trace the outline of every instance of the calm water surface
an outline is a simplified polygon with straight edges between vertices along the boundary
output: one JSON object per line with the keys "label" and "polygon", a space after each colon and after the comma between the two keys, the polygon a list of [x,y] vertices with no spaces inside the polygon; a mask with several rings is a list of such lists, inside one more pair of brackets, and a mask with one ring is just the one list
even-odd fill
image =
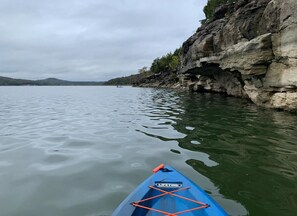
{"label": "calm water surface", "polygon": [[218,95],[205,95],[182,93],[171,90],[144,89],[127,87],[122,88],[110,87],[0,87],[0,216],[87,216],[110,215],[115,208],[137,185],[151,175],[151,169],[161,163],[170,164],[200,185],[232,215],[240,215],[277,216],[282,215],[295,216],[297,211],[297,114],[261,109],[244,100],[223,97]]}

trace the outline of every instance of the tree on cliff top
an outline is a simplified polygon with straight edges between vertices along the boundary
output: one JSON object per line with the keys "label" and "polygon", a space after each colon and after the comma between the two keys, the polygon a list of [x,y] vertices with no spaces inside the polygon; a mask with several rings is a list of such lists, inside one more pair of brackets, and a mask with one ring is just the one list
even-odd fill
{"label": "tree on cliff top", "polygon": [[218,7],[224,4],[239,1],[237,0],[208,0],[208,1],[207,5],[203,8],[205,9],[203,10],[207,19],[212,19],[215,11],[217,7]]}
{"label": "tree on cliff top", "polygon": [[153,62],[150,68],[150,71],[154,73],[165,72],[169,71],[173,71],[177,70],[180,65],[180,49],[177,49],[173,52],[175,53],[169,53],[165,55],[160,58],[156,58]]}

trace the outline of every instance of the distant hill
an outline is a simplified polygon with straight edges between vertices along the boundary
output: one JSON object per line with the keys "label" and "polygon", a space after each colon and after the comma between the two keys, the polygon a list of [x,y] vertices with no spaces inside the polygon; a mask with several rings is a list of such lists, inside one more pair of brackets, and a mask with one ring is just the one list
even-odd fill
{"label": "distant hill", "polygon": [[16,79],[5,77],[0,76],[0,84],[1,86],[6,85],[4,86],[9,85],[34,85],[34,81],[30,80],[20,79]]}
{"label": "distant hill", "polygon": [[70,81],[62,80],[54,78],[50,78],[41,80],[33,80],[19,79],[15,79],[7,77],[4,77],[0,76],[0,86],[16,86],[27,85],[46,86],[95,86],[102,85],[105,83],[103,82],[95,82],[77,81]]}

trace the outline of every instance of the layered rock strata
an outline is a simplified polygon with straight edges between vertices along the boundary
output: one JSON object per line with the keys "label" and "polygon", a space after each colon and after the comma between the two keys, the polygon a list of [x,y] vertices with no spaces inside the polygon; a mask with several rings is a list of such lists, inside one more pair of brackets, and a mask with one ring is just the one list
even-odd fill
{"label": "layered rock strata", "polygon": [[196,33],[185,42],[182,47],[182,62],[179,74],[181,86],[186,87],[193,91],[204,91],[225,93],[232,96],[249,98],[258,105],[274,108],[278,108],[288,110],[297,110],[297,0],[239,0],[238,2],[225,5],[216,10],[213,20],[207,22],[198,29]]}

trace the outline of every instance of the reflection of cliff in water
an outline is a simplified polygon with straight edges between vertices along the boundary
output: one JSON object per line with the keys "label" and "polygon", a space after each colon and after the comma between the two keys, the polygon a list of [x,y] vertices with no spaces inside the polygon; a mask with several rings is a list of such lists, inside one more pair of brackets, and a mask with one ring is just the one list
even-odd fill
{"label": "reflection of cliff in water", "polygon": [[[297,210],[297,147],[296,143],[297,137],[297,114],[262,109],[245,100],[210,94],[193,94],[164,90],[151,89],[147,91],[143,91],[137,101],[146,105],[141,108],[141,114],[146,116],[147,120],[142,119],[141,125],[136,124],[139,132],[159,140],[161,145],[168,146],[172,154],[181,155],[175,158],[179,161],[184,161],[202,175],[208,179],[219,189],[219,193],[227,198],[220,200],[232,215],[244,215],[244,209],[233,209],[241,206],[234,203],[224,203],[230,200],[237,201],[245,207],[251,215],[294,215]],[[216,196],[216,189],[202,178],[198,181],[206,190],[210,189],[213,197],[220,199],[220,196]]]}
{"label": "reflection of cliff in water", "polygon": [[174,128],[178,131],[187,135],[183,138],[178,140],[181,148],[208,154],[210,159],[216,162],[216,167],[205,162],[203,158],[190,158],[185,162],[193,167],[196,171],[209,178],[214,184],[220,188],[220,193],[229,198],[238,201],[246,207],[251,215],[296,215],[297,209],[297,147],[296,143],[297,137],[297,116],[289,113],[260,109],[248,103],[237,99],[219,96],[209,95],[186,95],[180,98],[184,112],[178,116]]}

